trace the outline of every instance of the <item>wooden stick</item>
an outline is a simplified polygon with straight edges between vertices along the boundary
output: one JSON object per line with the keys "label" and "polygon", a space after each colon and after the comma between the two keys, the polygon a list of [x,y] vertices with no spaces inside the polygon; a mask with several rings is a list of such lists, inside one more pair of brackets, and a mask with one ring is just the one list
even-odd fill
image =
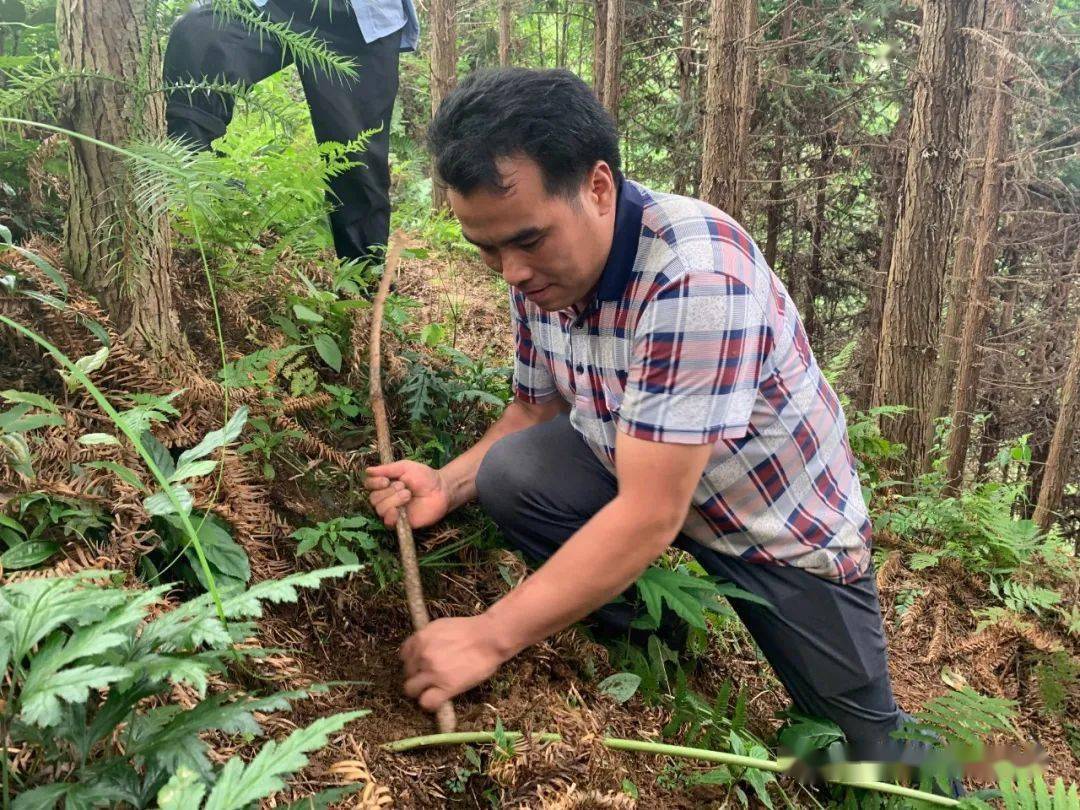
{"label": "wooden stick", "polygon": [[[397,269],[403,238],[402,232],[395,232],[391,238],[389,251],[379,288],[374,301],[370,335],[370,353],[369,376],[370,402],[376,426],[377,442],[381,464],[393,463],[393,451],[381,381],[381,329],[385,302]],[[406,599],[414,630],[418,631],[429,625],[430,619],[425,604],[413,534],[404,508],[399,508],[396,529],[403,572]],[[440,732],[452,732],[456,727],[456,718],[452,703],[448,700],[436,712]]]}

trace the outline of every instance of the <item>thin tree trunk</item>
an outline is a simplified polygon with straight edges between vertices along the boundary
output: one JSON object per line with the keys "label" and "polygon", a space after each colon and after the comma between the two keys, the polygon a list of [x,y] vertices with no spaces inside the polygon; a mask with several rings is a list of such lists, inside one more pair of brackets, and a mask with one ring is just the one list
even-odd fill
{"label": "thin tree trunk", "polygon": [[[1033,518],[1042,532],[1047,532],[1052,524],[1069,476],[1074,434],[1077,426],[1077,415],[1080,410],[1080,317],[1074,325],[1072,350],[1061,393],[1059,411],[1046,462]],[[1076,272],[1080,270],[1080,249],[1074,255]]]}
{"label": "thin tree trunk", "polygon": [[854,398],[857,409],[866,410],[872,403],[877,367],[878,354],[877,349],[880,340],[886,287],[898,215],[898,195],[904,178],[910,117],[908,109],[903,109],[890,137],[881,219],[882,237],[878,261],[867,295],[867,314],[864,332],[864,346],[859,378],[859,386]]}
{"label": "thin tree trunk", "polygon": [[[986,395],[985,411],[988,415],[980,442],[977,476],[979,480],[986,480],[989,465],[994,456],[1003,437],[1001,420],[998,412],[1001,404],[1001,397],[998,388],[991,388]],[[1010,283],[1007,275],[1004,280],[1008,288],[1006,293],[1001,296],[1003,300],[996,335],[1006,335],[1012,327],[1015,311],[1018,288],[1015,283]],[[1005,370],[1003,355],[999,354],[995,361],[993,377],[1001,378]]]}
{"label": "thin tree trunk", "polygon": [[[456,83],[457,52],[456,47],[456,0],[431,0],[430,7],[431,29],[431,96],[433,116]],[[438,211],[448,207],[445,185],[436,177],[432,185],[432,201],[434,210]]]}
{"label": "thin tree trunk", "polygon": [[510,0],[498,0],[499,33],[498,46],[499,67],[508,67],[510,63],[511,37],[511,15]]}
{"label": "thin tree trunk", "polygon": [[975,234],[972,266],[963,326],[960,339],[957,375],[946,461],[946,493],[955,495],[961,485],[970,437],[971,414],[977,393],[980,367],[977,358],[984,335],[988,303],[988,280],[997,255],[996,241],[1004,170],[1003,166],[1011,120],[1011,95],[1007,86],[1010,64],[1006,54],[1010,53],[1017,20],[1017,0],[1005,0],[1002,50],[995,73],[992,108],[990,116],[977,216],[971,231]]}
{"label": "thin tree trunk", "polygon": [[604,104],[604,97],[606,77],[607,5],[607,0],[594,0],[593,58],[593,89],[599,100]]}
{"label": "thin tree trunk", "polygon": [[752,55],[751,38],[756,26],[757,0],[712,0],[708,38],[708,57],[701,181],[701,194],[706,201],[724,210],[733,217],[739,217],[743,196],[741,178],[746,169],[746,154],[752,113],[755,72]]}
{"label": "thin tree trunk", "polygon": [[972,31],[983,30],[985,18],[985,0],[925,0],[912,106],[904,182],[902,187],[885,298],[873,404],[907,405],[911,411],[884,422],[882,429],[888,439],[907,445],[905,465],[909,471],[917,468],[925,453],[925,432],[941,315],[941,291],[947,267],[963,173],[965,137],[968,131],[969,105],[976,51]]}
{"label": "thin tree trunk", "polygon": [[[692,97],[694,69],[693,29],[695,0],[682,0],[681,17],[681,42],[677,57],[677,65],[679,85],[678,129],[681,143],[677,145],[681,152],[693,140],[692,135],[695,128],[697,103]],[[676,169],[673,184],[674,194],[686,195],[691,177],[691,163],[689,150],[686,150]]]}
{"label": "thin tree trunk", "polygon": [[604,105],[614,119],[618,122],[618,113],[621,96],[621,77],[622,49],[625,9],[625,0],[606,0],[605,48],[603,93],[601,99]]}
{"label": "thin tree trunk", "polygon": [[[170,271],[172,257],[170,231],[163,206],[137,212],[133,197],[132,179],[121,155],[72,137],[69,163],[71,180],[64,243],[65,266],[102,303],[118,330],[137,348],[162,359],[187,350],[174,307]],[[164,132],[164,96],[148,91],[147,77],[161,75],[158,31],[153,31],[147,0],[61,0],[57,6],[57,33],[62,65],[67,71],[106,75],[114,80],[72,82],[64,87],[62,97],[69,129],[120,147],[136,139],[160,138]]]}
{"label": "thin tree trunk", "polygon": [[826,224],[827,182],[831,173],[836,139],[835,133],[826,132],[821,138],[819,159],[816,166],[814,219],[811,232],[811,256],[806,285],[806,294],[800,311],[808,339],[812,346],[818,330],[816,301],[823,288],[823,240]]}
{"label": "thin tree trunk", "polygon": [[[776,269],[776,263],[780,230],[783,217],[782,203],[784,195],[783,177],[784,151],[784,140],[786,136],[785,116],[777,116],[773,147],[770,160],[768,200],[766,211],[766,232],[765,259],[771,268]],[[781,22],[780,40],[785,43],[791,38],[795,3],[790,1],[784,10]],[[790,45],[783,45],[778,58],[778,72],[776,82],[781,85],[786,84],[788,76],[788,67],[790,63]]]}

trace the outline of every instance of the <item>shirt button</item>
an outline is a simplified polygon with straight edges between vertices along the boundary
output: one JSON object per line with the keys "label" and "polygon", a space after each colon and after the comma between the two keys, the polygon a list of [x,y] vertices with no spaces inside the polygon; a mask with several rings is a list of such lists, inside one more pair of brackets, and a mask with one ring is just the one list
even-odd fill
{"label": "shirt button", "polygon": [[578,374],[584,373],[584,369],[585,370],[583,365],[579,363],[576,367],[576,370]]}

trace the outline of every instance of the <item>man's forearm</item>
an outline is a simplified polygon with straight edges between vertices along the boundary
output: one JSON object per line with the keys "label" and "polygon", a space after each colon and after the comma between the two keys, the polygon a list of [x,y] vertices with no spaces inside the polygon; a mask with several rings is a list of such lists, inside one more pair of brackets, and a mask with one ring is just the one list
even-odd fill
{"label": "man's forearm", "polygon": [[475,478],[483,458],[494,443],[503,437],[551,419],[565,407],[560,402],[537,406],[529,406],[515,400],[509,404],[501,416],[487,431],[477,443],[439,470],[449,492],[451,511],[476,498]]}
{"label": "man's forearm", "polygon": [[507,658],[577,621],[623,592],[673,542],[682,522],[643,513],[642,506],[617,496],[575,533],[540,569],[487,611],[497,642]]}

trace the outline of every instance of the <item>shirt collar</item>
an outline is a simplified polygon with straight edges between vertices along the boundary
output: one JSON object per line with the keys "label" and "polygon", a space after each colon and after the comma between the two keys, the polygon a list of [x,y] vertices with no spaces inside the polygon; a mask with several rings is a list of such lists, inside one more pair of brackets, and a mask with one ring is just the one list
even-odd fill
{"label": "shirt collar", "polygon": [[626,288],[635,260],[641,233],[643,211],[645,202],[644,197],[633,183],[623,178],[620,184],[617,201],[614,231],[612,245],[597,286],[595,298],[596,302],[620,300]]}

